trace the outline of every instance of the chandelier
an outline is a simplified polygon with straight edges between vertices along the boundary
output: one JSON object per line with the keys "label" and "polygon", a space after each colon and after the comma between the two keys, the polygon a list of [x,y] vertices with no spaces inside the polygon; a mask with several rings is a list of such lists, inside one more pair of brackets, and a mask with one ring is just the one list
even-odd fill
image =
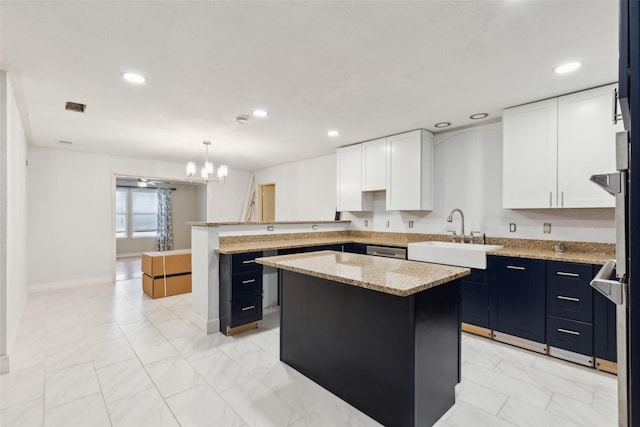
{"label": "chandelier", "polygon": [[205,148],[205,162],[201,169],[201,178],[196,178],[196,172],[197,170],[195,162],[188,162],[186,169],[190,182],[198,181],[206,184],[211,181],[223,183],[228,173],[228,169],[226,165],[220,165],[217,169],[217,177],[212,177],[214,170],[213,162],[209,162],[208,155],[209,147],[212,143],[209,141],[203,141]]}

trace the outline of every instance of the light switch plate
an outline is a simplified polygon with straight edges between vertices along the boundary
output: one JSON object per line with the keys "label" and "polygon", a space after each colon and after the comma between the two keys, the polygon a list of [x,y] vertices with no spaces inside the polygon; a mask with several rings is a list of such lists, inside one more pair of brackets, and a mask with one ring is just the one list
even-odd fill
{"label": "light switch plate", "polygon": [[548,234],[552,233],[551,232],[551,223],[544,223],[543,228],[543,233]]}

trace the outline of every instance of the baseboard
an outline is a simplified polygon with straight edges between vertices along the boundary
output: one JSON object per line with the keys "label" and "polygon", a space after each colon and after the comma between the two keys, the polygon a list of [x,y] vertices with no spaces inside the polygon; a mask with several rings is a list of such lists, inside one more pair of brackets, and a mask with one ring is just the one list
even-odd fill
{"label": "baseboard", "polygon": [[134,253],[126,253],[118,254],[117,253],[116,258],[123,258],[128,257],[141,256],[142,254],[142,252],[138,252]]}
{"label": "baseboard", "polygon": [[192,310],[191,316],[192,324],[199,329],[209,335],[219,332],[220,328],[220,320],[218,319],[211,320],[207,320],[203,318],[196,314]]}
{"label": "baseboard", "polygon": [[10,366],[9,359],[10,359],[8,354],[3,354],[5,355],[0,355],[0,374],[4,374],[9,372]]}
{"label": "baseboard", "polygon": [[33,284],[28,287],[28,291],[31,293],[69,288],[88,286],[100,284],[113,283],[112,276],[108,275],[109,276],[89,277],[91,278],[78,279],[66,281],[53,282]]}
{"label": "baseboard", "polygon": [[17,320],[11,335],[7,341],[7,353],[11,354],[14,348],[16,339],[22,323],[23,319],[24,312],[26,308],[29,296],[29,289],[27,289],[27,292],[25,292],[21,305],[18,316],[18,320]]}

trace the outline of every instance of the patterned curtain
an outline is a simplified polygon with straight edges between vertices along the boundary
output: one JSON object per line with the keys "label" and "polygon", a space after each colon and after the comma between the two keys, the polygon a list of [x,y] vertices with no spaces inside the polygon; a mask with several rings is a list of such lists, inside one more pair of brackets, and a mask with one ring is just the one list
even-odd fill
{"label": "patterned curtain", "polygon": [[157,190],[158,194],[158,213],[157,217],[158,227],[156,237],[156,251],[168,251],[173,249],[172,217],[171,198],[171,189],[167,188],[161,188]]}

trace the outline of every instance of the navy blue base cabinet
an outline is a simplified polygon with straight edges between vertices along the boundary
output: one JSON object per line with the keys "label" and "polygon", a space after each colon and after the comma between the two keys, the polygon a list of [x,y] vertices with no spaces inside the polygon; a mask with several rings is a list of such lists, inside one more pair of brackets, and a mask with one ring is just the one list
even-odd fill
{"label": "navy blue base cabinet", "polygon": [[546,308],[545,261],[523,258],[491,256],[488,259],[490,310],[490,328],[496,331],[539,343],[545,343]]}
{"label": "navy blue base cabinet", "polygon": [[262,251],[236,254],[221,254],[219,264],[219,282],[220,296],[219,300],[220,322],[220,332],[226,335],[233,333],[233,329],[262,319],[263,277],[263,265],[255,263],[255,258],[263,257]]}
{"label": "navy blue base cabinet", "polygon": [[489,328],[489,294],[488,287],[485,276],[485,270],[472,269],[471,274],[460,280],[461,314],[461,321],[465,323],[485,328]]}
{"label": "navy blue base cabinet", "polygon": [[[616,305],[598,292],[594,292],[593,303],[593,308],[594,318],[593,322],[594,338],[594,357],[612,362],[617,362],[616,331]],[[600,266],[594,266],[595,272],[599,269]]]}
{"label": "navy blue base cabinet", "polygon": [[347,243],[343,244],[343,251],[346,252],[360,254],[366,254],[366,244],[358,243]]}
{"label": "navy blue base cabinet", "polygon": [[406,297],[401,297],[281,269],[280,280],[282,291],[280,342],[280,360],[387,427],[430,427],[455,403],[455,386],[460,380],[460,342],[458,281],[449,282]]}
{"label": "navy blue base cabinet", "polygon": [[[547,275],[546,279],[547,293],[547,329],[546,336],[550,354],[554,356],[564,358],[589,366],[593,366],[593,290],[589,284],[593,276],[593,265],[585,264],[551,261],[547,261]],[[579,357],[562,352],[558,352],[554,349],[562,350],[583,355]]]}

